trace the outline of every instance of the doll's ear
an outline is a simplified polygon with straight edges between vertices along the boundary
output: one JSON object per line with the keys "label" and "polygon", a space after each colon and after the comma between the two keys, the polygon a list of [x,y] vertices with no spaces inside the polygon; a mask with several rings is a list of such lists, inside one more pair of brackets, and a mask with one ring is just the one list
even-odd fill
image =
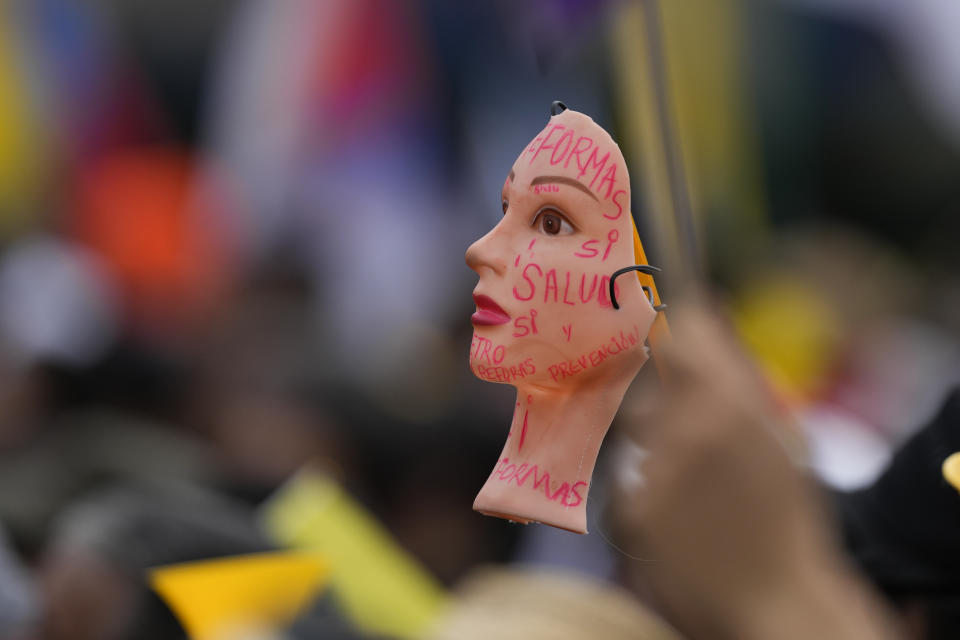
{"label": "doll's ear", "polygon": [[562,101],[556,100],[552,102],[550,111],[552,116],[557,115],[568,109]]}

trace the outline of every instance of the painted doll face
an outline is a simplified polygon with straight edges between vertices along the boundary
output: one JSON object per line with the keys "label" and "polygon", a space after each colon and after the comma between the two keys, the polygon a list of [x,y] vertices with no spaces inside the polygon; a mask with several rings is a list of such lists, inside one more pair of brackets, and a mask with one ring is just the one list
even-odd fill
{"label": "painted doll face", "polygon": [[553,388],[573,387],[640,366],[646,357],[643,344],[655,314],[633,273],[616,279],[616,296],[621,308],[614,311],[609,296],[609,276],[617,269],[634,264],[629,178],[620,150],[607,133],[584,114],[568,110],[552,117],[544,130],[521,153],[506,178],[502,191],[503,217],[493,229],[469,248],[465,260],[480,278],[473,295],[478,309],[473,316],[474,332],[470,355],[470,367],[480,379],[519,386],[530,385]]}

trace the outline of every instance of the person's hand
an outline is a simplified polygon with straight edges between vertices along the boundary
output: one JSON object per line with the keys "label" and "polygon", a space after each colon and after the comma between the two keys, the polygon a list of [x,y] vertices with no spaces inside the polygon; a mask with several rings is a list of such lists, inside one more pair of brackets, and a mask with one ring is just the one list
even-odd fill
{"label": "person's hand", "polygon": [[794,465],[803,457],[802,439],[725,326],[703,306],[688,306],[670,314],[674,339],[658,355],[665,382],[652,413],[643,425],[633,425],[636,438],[651,452],[643,466],[644,486],[622,489],[616,514],[619,540],[629,543],[631,552],[648,560],[631,562],[631,572],[651,588],[673,623],[693,637],[780,638],[888,638],[889,623],[868,589],[843,563],[811,485]]}

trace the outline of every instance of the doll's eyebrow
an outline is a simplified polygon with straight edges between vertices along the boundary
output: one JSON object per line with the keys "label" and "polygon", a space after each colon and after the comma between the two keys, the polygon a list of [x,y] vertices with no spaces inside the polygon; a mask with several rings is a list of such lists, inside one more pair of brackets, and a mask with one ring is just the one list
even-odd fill
{"label": "doll's eyebrow", "polygon": [[582,191],[598,202],[599,202],[598,198],[585,186],[576,180],[562,176],[540,176],[535,178],[531,181],[530,186],[549,183],[564,184],[578,189]]}
{"label": "doll's eyebrow", "polygon": [[510,182],[514,182],[515,178],[515,172],[511,169],[510,173],[509,174],[509,180]]}

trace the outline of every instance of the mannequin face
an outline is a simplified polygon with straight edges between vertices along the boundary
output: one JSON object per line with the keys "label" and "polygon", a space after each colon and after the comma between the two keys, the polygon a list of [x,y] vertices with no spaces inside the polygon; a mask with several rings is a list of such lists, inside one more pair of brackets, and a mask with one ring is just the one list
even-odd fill
{"label": "mannequin face", "polygon": [[625,370],[635,371],[646,357],[643,344],[655,314],[633,273],[619,277],[615,283],[620,310],[614,310],[609,299],[609,276],[617,269],[634,264],[629,178],[620,150],[607,133],[585,115],[568,110],[552,117],[544,130],[524,149],[507,176],[502,189],[503,217],[493,229],[469,248],[465,260],[480,278],[473,294],[478,308],[473,316],[474,332],[470,355],[471,370],[481,379],[520,386],[529,385],[567,390]]}

